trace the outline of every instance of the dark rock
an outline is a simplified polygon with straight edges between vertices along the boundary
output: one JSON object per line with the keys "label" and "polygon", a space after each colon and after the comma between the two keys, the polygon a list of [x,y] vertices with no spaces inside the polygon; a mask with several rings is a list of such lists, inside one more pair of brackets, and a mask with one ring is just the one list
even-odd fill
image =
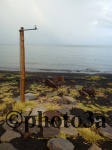
{"label": "dark rock", "polygon": [[56,82],[55,84],[52,80],[48,79],[46,79],[45,84],[46,82],[46,85],[53,88],[57,88]]}
{"label": "dark rock", "polygon": [[79,90],[80,95],[85,96],[89,96],[89,94],[82,90]]}
{"label": "dark rock", "polygon": [[74,145],[70,142],[69,141],[62,138],[53,138],[49,140],[47,144],[47,147],[51,150],[74,150]]}
{"label": "dark rock", "polygon": [[63,81],[59,81],[57,84],[59,86],[61,86],[65,83]]}
{"label": "dark rock", "polygon": [[61,113],[57,111],[47,111],[43,114],[48,117],[49,121],[54,117],[56,116],[61,117]]}
{"label": "dark rock", "polygon": [[32,134],[29,132],[25,132],[23,136],[23,140],[26,140],[30,139]]}
{"label": "dark rock", "polygon": [[60,132],[58,128],[50,127],[47,127],[43,128],[43,138],[50,138],[54,137],[60,133],[58,132]]}
{"label": "dark rock", "polygon": [[93,87],[83,87],[82,90],[83,91],[87,93],[91,96],[95,96],[95,91]]}
{"label": "dark rock", "polygon": [[57,83],[55,84],[61,83],[61,84],[65,82],[64,77],[65,76],[58,76],[54,78],[53,77],[53,82]]}

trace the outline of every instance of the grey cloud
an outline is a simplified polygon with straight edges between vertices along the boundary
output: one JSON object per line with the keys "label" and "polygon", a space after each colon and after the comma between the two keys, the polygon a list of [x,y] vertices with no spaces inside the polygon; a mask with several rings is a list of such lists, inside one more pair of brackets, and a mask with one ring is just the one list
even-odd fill
{"label": "grey cloud", "polygon": [[69,0],[71,1],[65,0],[36,0],[32,1],[24,0],[1,0],[0,3],[0,16],[1,20],[0,25],[1,23],[0,34],[0,43],[19,43],[19,28],[22,26],[26,28],[31,28],[35,26],[36,24],[39,30],[37,31],[25,32],[25,42],[29,44],[85,44],[98,43],[98,39],[102,40],[102,42],[107,41],[106,37],[108,33],[108,30],[104,31],[103,28],[106,27],[108,28],[111,27],[111,22],[112,10],[111,12],[112,5],[111,1],[107,0],[79,0]]}

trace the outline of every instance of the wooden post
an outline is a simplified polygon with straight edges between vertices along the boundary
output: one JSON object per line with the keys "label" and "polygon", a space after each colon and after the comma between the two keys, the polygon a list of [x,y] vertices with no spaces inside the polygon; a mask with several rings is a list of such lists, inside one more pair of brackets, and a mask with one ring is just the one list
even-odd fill
{"label": "wooden post", "polygon": [[25,102],[25,55],[24,40],[24,29],[22,26],[20,30],[19,29],[20,33],[20,100],[21,102]]}

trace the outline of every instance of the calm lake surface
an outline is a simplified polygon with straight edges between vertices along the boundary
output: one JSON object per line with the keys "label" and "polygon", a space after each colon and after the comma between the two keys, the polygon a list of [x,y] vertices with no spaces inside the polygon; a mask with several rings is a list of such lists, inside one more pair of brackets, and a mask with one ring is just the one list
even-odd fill
{"label": "calm lake surface", "polygon": [[[104,73],[112,73],[112,46],[70,46],[44,45],[25,45],[25,53],[26,59],[25,57],[26,66],[26,70],[29,71],[36,71],[34,72],[43,71],[62,72],[72,72],[97,73],[95,72]],[[19,45],[0,45],[0,70],[20,70],[20,52]]]}

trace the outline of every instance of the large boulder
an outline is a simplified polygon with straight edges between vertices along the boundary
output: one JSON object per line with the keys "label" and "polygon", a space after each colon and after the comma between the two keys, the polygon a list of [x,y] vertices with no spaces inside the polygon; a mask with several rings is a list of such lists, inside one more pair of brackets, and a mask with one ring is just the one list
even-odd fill
{"label": "large boulder", "polygon": [[6,131],[1,137],[1,142],[9,142],[13,139],[20,137],[22,136],[18,133],[14,131],[10,130],[6,130]]}
{"label": "large boulder", "polygon": [[1,143],[0,146],[0,150],[18,150],[16,149],[15,149],[13,145],[9,143]]}
{"label": "large boulder", "polygon": [[59,133],[59,129],[58,128],[50,127],[47,128],[46,126],[44,129],[43,127],[43,138],[51,138],[56,137]]}

